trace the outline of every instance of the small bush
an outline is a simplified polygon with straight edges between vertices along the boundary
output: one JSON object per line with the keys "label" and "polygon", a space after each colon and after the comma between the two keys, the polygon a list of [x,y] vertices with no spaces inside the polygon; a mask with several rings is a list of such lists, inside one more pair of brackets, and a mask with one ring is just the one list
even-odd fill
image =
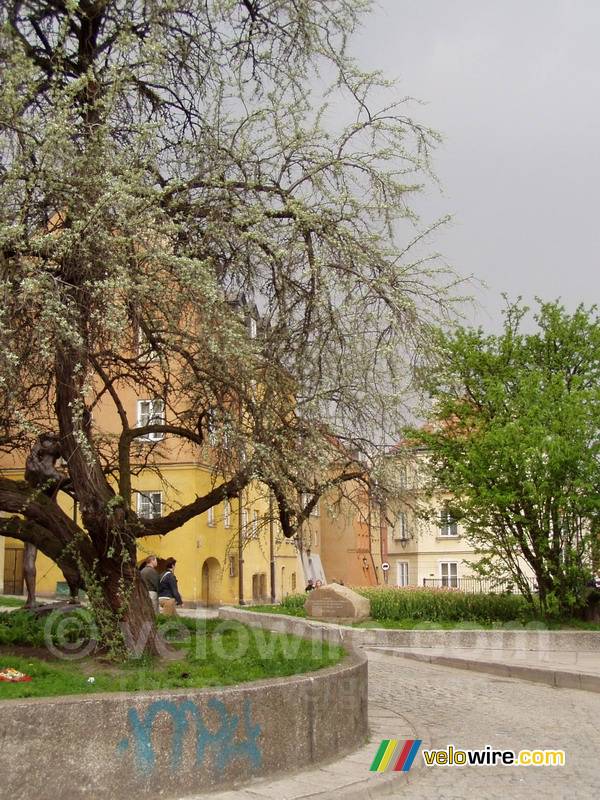
{"label": "small bush", "polygon": [[0,645],[27,645],[39,647],[44,646],[44,626],[45,620],[41,620],[33,613],[29,611],[20,610],[12,612],[0,612]]}
{"label": "small bush", "polygon": [[283,609],[285,609],[285,613],[296,616],[306,616],[306,613],[304,609],[304,605],[306,602],[308,597],[307,593],[289,595],[284,598],[280,604]]}

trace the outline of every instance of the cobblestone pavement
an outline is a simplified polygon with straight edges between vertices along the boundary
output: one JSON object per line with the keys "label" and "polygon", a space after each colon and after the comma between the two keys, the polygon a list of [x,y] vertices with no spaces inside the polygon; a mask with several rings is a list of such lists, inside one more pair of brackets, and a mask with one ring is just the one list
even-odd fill
{"label": "cobblestone pavement", "polygon": [[[502,678],[369,653],[369,703],[395,708],[428,734],[432,748],[483,749],[487,745],[500,750],[560,749],[565,752],[565,767],[535,766],[424,766],[421,752],[416,756],[419,761],[417,774],[411,768],[410,781],[387,796],[404,800],[431,798],[443,800],[511,800],[549,798],[553,800],[587,798],[597,794],[600,772],[600,694],[570,689],[560,689],[510,678]],[[393,738],[407,738],[400,729]]]}

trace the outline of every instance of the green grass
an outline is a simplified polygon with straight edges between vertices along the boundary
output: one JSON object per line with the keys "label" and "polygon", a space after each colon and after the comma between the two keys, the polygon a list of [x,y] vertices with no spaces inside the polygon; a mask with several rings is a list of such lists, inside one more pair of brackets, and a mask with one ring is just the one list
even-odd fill
{"label": "green grass", "polygon": [[[184,688],[231,685],[265,678],[282,677],[328,667],[338,662],[345,653],[344,649],[326,644],[314,649],[312,642],[297,637],[253,629],[232,621],[179,619],[181,641],[170,642],[178,658],[167,661],[133,660],[119,666],[88,657],[80,660],[42,659],[20,654],[16,657],[0,653],[0,668],[11,667],[31,676],[31,682],[0,682],[0,699],[78,694],[95,694],[101,692],[144,691],[168,688]],[[17,629],[29,637],[34,627],[29,620],[15,620]],[[6,621],[0,619],[0,644],[6,637]],[[10,617],[23,615],[34,616],[26,612],[13,612]],[[90,677],[94,678],[94,683],[87,683]],[[11,644],[17,644],[13,635]]]}
{"label": "green grass", "polygon": [[300,617],[306,617],[307,613],[304,609],[304,604],[308,597],[307,593],[287,595],[279,604],[245,606],[241,607],[245,610],[255,611],[259,611],[263,613],[270,613],[281,614]]}
{"label": "green grass", "polygon": [[308,613],[302,608],[299,609],[288,607],[284,605],[268,604],[270,605],[263,605],[241,606],[237,607],[243,610],[252,611],[263,613],[271,613],[275,614],[302,617],[306,618]]}
{"label": "green grass", "polygon": [[0,607],[19,607],[25,604],[25,598],[19,598],[0,595]]}

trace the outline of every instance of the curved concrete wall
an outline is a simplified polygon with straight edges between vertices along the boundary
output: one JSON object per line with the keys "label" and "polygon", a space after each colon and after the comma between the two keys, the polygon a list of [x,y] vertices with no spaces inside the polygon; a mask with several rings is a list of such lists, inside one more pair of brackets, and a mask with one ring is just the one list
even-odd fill
{"label": "curved concrete wall", "polygon": [[395,647],[409,649],[429,648],[442,652],[449,649],[460,649],[484,651],[520,650],[525,651],[564,652],[577,650],[600,651],[600,631],[554,631],[534,623],[523,626],[518,623],[499,624],[495,629],[484,628],[473,623],[457,623],[455,629],[419,629],[417,625],[413,630],[387,629],[372,627],[376,623],[365,623],[363,627],[344,626],[279,614],[259,613],[232,607],[224,607],[219,610],[220,618],[234,620],[250,626],[259,627],[284,634],[293,634],[325,643],[340,644],[349,650],[366,647]]}
{"label": "curved concrete wall", "polygon": [[0,739],[2,771],[0,796],[14,800],[73,798],[156,797],[167,798],[238,786],[259,777],[297,770],[351,752],[363,743],[367,734],[367,665],[365,656],[352,654],[332,668],[283,679],[273,679],[219,689],[177,690],[142,693],[123,693],[2,701],[4,723]]}

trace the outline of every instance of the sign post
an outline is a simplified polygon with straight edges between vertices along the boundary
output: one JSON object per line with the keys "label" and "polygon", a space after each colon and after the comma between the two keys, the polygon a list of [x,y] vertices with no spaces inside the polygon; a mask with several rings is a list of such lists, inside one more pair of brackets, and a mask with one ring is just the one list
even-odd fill
{"label": "sign post", "polygon": [[388,571],[391,565],[387,562],[383,562],[381,566],[382,569],[384,573],[384,582],[387,586],[388,580]]}

